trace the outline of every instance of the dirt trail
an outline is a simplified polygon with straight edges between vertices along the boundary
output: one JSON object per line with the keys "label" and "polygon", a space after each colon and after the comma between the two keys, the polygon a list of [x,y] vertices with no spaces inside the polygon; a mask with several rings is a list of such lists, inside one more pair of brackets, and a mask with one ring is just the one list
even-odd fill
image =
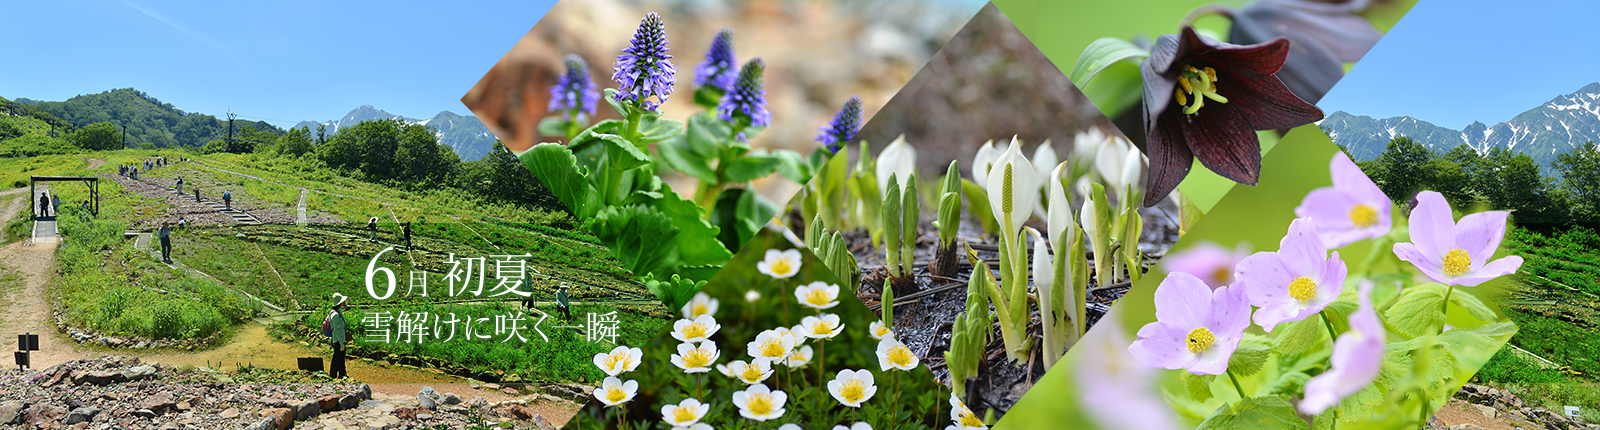
{"label": "dirt trail", "polygon": [[89,164],[86,170],[92,170],[101,166],[105,164],[107,160],[96,158],[86,158]]}

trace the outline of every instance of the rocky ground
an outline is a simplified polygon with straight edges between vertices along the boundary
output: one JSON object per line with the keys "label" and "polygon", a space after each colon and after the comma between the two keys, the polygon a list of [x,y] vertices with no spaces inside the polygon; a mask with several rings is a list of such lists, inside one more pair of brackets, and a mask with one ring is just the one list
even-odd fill
{"label": "rocky ground", "polygon": [[[554,430],[555,426],[539,413],[566,400],[535,394],[493,403],[474,393],[442,393],[424,385],[415,396],[375,393],[369,385],[322,378],[320,383],[273,382],[314,380],[296,372],[250,370],[220,371],[206,368],[172,367],[128,357],[104,357],[67,362],[41,370],[10,370],[0,375],[0,428],[175,429],[212,428],[279,429],[450,429],[492,426]],[[481,389],[507,390],[486,384]]]}
{"label": "rocky ground", "polygon": [[[1600,430],[1600,424],[1589,422],[1581,418],[1568,418],[1560,411],[1553,411],[1527,402],[1508,390],[1487,386],[1467,384],[1429,422],[1428,430],[1535,430],[1539,429],[1554,430]],[[1595,407],[1595,405],[1580,405],[1586,407]]]}

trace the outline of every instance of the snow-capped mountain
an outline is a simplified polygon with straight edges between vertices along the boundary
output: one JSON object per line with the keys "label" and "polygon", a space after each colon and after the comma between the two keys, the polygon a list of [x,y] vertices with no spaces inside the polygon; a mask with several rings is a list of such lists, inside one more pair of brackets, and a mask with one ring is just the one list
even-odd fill
{"label": "snow-capped mountain", "polygon": [[1573,93],[1559,96],[1537,107],[1524,112],[1509,120],[1490,126],[1477,121],[1458,131],[1435,125],[1407,116],[1378,119],[1339,111],[1329,115],[1320,125],[1337,144],[1346,147],[1357,160],[1371,160],[1382,154],[1390,140],[1397,136],[1407,136],[1435,151],[1448,151],[1460,145],[1467,145],[1481,154],[1492,148],[1501,148],[1529,155],[1546,168],[1555,156],[1591,141],[1600,141],[1600,83],[1592,83]]}
{"label": "snow-capped mountain", "polygon": [[387,119],[397,119],[410,124],[417,124],[433,128],[440,143],[451,147],[463,161],[477,160],[486,155],[497,139],[476,117],[459,115],[444,110],[430,119],[418,119],[392,114],[369,105],[364,105],[354,109],[340,119],[323,122],[302,121],[294,127],[307,127],[314,132],[319,124],[325,125],[328,133],[332,134],[342,127],[354,125],[363,121]]}

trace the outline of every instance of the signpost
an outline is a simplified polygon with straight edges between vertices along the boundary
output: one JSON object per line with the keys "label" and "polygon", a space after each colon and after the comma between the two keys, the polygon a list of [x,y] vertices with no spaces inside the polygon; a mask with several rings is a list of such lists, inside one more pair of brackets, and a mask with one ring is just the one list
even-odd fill
{"label": "signpost", "polygon": [[1580,409],[1578,406],[1565,406],[1565,416],[1569,418],[1578,418]]}
{"label": "signpost", "polygon": [[20,369],[31,367],[30,358],[30,351],[35,351],[39,350],[38,341],[38,335],[25,333],[18,336],[18,351],[14,353],[16,362]]}

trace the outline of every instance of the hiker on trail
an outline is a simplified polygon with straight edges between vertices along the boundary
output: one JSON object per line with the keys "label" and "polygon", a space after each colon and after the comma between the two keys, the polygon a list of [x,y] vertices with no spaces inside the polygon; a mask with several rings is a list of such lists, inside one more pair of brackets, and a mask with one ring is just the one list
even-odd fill
{"label": "hiker on trail", "polygon": [[180,216],[177,223],[178,227],[187,229],[186,228],[188,223],[187,223],[186,219],[182,216]]}
{"label": "hiker on trail", "polygon": [[181,194],[182,192],[182,188],[184,181],[182,177],[181,176],[176,179],[176,188],[177,192]]}
{"label": "hiker on trail", "polygon": [[371,217],[368,221],[367,227],[369,231],[369,241],[374,242],[376,241],[377,226],[378,218],[376,217]]}
{"label": "hiker on trail", "polygon": [[403,233],[405,246],[407,251],[409,251],[412,249],[411,232],[411,222],[407,222],[403,224]]}
{"label": "hiker on trail", "polygon": [[225,207],[228,209],[231,209],[231,190],[226,190],[223,195],[223,199],[225,203]]}
{"label": "hiker on trail", "polygon": [[556,295],[557,307],[559,311],[563,314],[563,320],[572,320],[570,312],[568,298],[568,291],[567,286],[563,283],[559,288]]}
{"label": "hiker on trail", "polygon": [[40,212],[39,217],[46,218],[50,216],[50,211],[51,207],[50,203],[51,201],[47,192],[41,192],[40,195],[39,202]]}
{"label": "hiker on trail", "polygon": [[57,195],[52,195],[53,200],[52,205],[52,209],[59,217],[61,202],[61,198]]}
{"label": "hiker on trail", "polygon": [[201,201],[200,194],[200,188],[197,184],[197,186],[193,187],[193,192],[196,203]]}
{"label": "hiker on trail", "polygon": [[332,378],[348,378],[345,363],[345,344],[350,339],[347,332],[346,321],[342,313],[347,303],[347,297],[338,293],[333,293],[334,303],[323,324],[323,334],[329,337],[329,341],[333,348],[333,354],[328,375]]}
{"label": "hiker on trail", "polygon": [[157,237],[159,238],[162,255],[162,261],[169,264],[172,262],[170,258],[171,248],[171,243],[170,236],[171,232],[170,223],[167,221],[163,221],[157,232]]}

